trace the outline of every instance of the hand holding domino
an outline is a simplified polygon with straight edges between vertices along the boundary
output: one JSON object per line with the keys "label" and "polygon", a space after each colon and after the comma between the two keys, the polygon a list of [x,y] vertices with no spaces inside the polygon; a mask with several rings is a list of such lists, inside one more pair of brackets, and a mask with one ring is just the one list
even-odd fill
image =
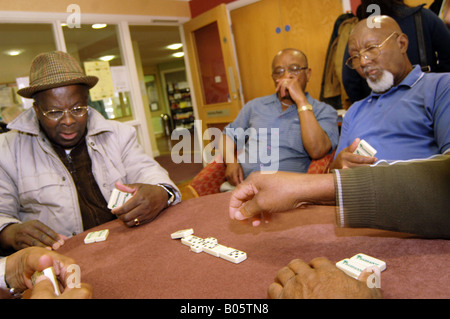
{"label": "hand holding domino", "polygon": [[32,275],[31,280],[34,287],[37,283],[40,276],[44,276],[48,278],[51,282],[53,286],[55,295],[58,296],[61,294],[59,287],[59,283],[56,277],[53,267],[48,267],[41,272],[37,271]]}
{"label": "hand holding domino", "polygon": [[374,164],[378,160],[373,156],[378,152],[364,140],[361,140],[357,137],[349,146],[345,148],[337,154],[335,160],[331,163],[330,169],[336,169],[349,168],[357,166]]}
{"label": "hand holding domino", "polygon": [[133,194],[126,192],[121,191],[116,188],[113,190],[107,206],[111,210],[117,207],[119,207],[126,203],[133,195]]}
{"label": "hand holding domino", "polygon": [[368,157],[374,157],[374,156],[377,152],[371,145],[364,140],[362,138],[358,144],[358,145],[354,152],[352,153],[355,154],[360,155]]}

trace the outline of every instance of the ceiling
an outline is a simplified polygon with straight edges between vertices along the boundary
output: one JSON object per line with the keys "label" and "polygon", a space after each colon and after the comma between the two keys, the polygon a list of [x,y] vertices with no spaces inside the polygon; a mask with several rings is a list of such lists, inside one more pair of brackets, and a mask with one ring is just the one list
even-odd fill
{"label": "ceiling", "polygon": [[174,51],[166,48],[169,45],[175,43],[181,43],[181,40],[178,26],[130,26],[131,39],[138,44],[143,67],[146,67],[168,62],[179,59],[172,56],[173,52],[183,51],[182,48]]}
{"label": "ceiling", "polygon": [[[56,49],[51,24],[0,24],[0,64],[2,71],[0,75],[0,84],[15,82],[15,77],[28,76],[30,64],[34,57],[39,53]],[[95,30],[89,25],[83,25],[78,29],[63,29],[64,36],[68,52],[76,56],[81,61],[92,60],[104,55],[111,54],[120,56],[118,33],[115,24],[102,29]],[[167,45],[180,42],[179,26],[130,26],[131,39],[138,46],[144,70],[149,67],[179,59],[172,56],[173,51],[166,48]],[[7,56],[3,52],[11,49],[24,49],[23,53],[17,56]],[[110,61],[110,65],[123,65],[121,58]]]}

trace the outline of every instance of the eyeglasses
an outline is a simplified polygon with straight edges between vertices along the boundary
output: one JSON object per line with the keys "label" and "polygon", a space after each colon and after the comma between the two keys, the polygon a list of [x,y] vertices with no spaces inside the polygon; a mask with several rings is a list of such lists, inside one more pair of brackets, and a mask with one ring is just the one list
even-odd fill
{"label": "eyeglasses", "polygon": [[43,112],[41,113],[49,119],[54,121],[58,121],[59,120],[64,116],[66,112],[77,118],[82,117],[87,114],[88,110],[88,106],[78,106],[72,108],[68,110],[64,110],[64,111],[55,109]]}
{"label": "eyeglasses", "polygon": [[[297,76],[303,70],[305,70],[309,68],[307,67],[300,67],[299,65],[293,64],[291,66],[290,64],[287,68],[288,73],[291,75]],[[275,79],[281,78],[284,74],[286,70],[285,68],[281,67],[277,67],[273,70],[272,75],[272,77]]]}
{"label": "eyeglasses", "polygon": [[346,61],[345,65],[350,68],[353,69],[360,67],[361,63],[361,56],[365,58],[367,60],[373,60],[378,57],[381,53],[381,47],[392,37],[397,34],[397,32],[393,32],[389,37],[384,40],[381,44],[377,45],[372,45],[365,49],[361,51],[357,54],[351,57]]}

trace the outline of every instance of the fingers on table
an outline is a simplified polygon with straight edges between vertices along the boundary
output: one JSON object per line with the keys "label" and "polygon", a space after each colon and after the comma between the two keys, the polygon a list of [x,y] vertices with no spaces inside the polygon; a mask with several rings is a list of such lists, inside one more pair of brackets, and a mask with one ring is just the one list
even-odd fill
{"label": "fingers on table", "polygon": [[284,288],[291,279],[299,275],[298,279],[299,278],[303,278],[308,280],[314,276],[315,270],[302,260],[300,259],[295,259],[290,262],[287,266],[279,270],[275,278],[275,282],[270,285],[268,291],[269,297],[274,299],[282,297]]}

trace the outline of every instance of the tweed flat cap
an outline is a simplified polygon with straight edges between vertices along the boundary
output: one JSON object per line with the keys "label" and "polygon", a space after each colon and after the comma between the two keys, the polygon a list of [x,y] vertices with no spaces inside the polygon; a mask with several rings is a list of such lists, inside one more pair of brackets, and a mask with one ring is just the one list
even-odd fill
{"label": "tweed flat cap", "polygon": [[33,60],[30,70],[30,86],[20,89],[17,93],[22,96],[28,98],[32,98],[37,92],[50,89],[75,84],[84,84],[91,88],[98,82],[98,78],[95,76],[87,76],[76,60],[70,54],[60,51],[53,51],[40,54]]}

